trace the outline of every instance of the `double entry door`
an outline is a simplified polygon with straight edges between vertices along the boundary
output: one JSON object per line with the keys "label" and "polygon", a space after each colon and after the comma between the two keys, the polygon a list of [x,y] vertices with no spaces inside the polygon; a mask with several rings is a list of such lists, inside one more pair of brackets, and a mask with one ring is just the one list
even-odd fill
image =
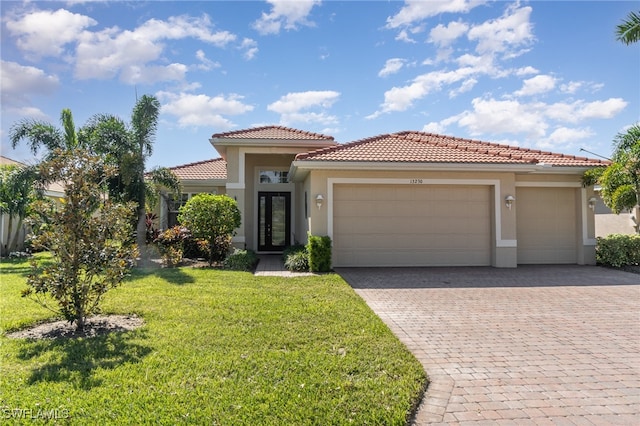
{"label": "double entry door", "polygon": [[291,221],[290,217],[291,207],[291,192],[258,192],[258,251],[283,251],[286,247],[290,245],[290,233]]}

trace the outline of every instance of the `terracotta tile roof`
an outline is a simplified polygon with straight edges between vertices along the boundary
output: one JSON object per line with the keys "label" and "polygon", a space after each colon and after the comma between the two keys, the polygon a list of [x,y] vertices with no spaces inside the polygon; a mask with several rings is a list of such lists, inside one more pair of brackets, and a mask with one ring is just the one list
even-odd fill
{"label": "terracotta tile roof", "polygon": [[397,133],[381,135],[341,145],[335,146],[297,155],[295,160],[351,162],[398,162],[421,163],[455,163],[498,164],[548,164],[554,166],[595,166],[609,164],[606,161],[529,149],[474,140],[414,131],[406,131]]}
{"label": "terracotta tile roof", "polygon": [[226,161],[221,158],[217,158],[208,160],[186,164],[169,168],[172,171],[182,180],[201,180],[218,179],[225,180],[227,177]]}
{"label": "terracotta tile roof", "polygon": [[279,126],[263,126],[265,127],[260,127],[223,133],[212,134],[213,139],[221,138],[230,139],[268,139],[291,140],[318,140],[333,141],[334,137],[321,134]]}

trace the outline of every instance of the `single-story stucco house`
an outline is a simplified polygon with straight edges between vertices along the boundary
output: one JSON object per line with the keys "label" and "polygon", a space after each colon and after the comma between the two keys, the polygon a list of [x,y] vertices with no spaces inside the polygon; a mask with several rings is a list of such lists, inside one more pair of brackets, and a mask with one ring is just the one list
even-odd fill
{"label": "single-story stucco house", "polygon": [[266,126],[211,135],[210,141],[221,157],[171,168],[183,182],[184,193],[181,200],[164,200],[160,207],[160,227],[165,228],[175,223],[178,207],[196,193],[226,194],[236,200],[242,214],[242,224],[234,238],[234,245],[263,253],[280,252],[289,245],[306,242],[308,234],[330,236],[333,243],[333,266],[439,266],[484,265],[498,267],[515,267],[520,264],[595,264],[594,189],[582,187],[581,178],[586,169],[607,165],[605,161],[415,131],[381,135],[340,145],[330,136],[278,126]]}

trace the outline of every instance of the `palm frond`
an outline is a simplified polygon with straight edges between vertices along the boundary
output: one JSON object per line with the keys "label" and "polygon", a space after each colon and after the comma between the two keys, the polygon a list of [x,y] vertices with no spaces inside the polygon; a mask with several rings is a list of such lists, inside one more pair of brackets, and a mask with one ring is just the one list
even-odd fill
{"label": "palm frond", "polygon": [[640,39],[640,14],[635,12],[630,12],[626,19],[620,24],[616,28],[616,35],[617,40],[622,42],[628,45],[634,43],[638,42]]}

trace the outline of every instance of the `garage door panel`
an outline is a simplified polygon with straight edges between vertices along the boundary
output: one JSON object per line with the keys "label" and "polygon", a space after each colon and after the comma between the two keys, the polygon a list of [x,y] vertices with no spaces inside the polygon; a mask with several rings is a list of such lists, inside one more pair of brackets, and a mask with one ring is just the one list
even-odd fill
{"label": "garage door panel", "polygon": [[335,185],[334,190],[334,249],[336,266],[428,266],[489,265],[491,261],[490,247],[491,235],[490,206],[490,190],[487,186],[425,185]]}
{"label": "garage door panel", "polygon": [[336,255],[340,260],[340,265],[335,266],[376,266],[381,267],[390,266],[394,267],[409,266],[455,266],[484,265],[486,261],[486,247],[476,251],[468,251],[464,258],[460,258],[458,250],[428,249],[398,249],[391,252],[387,250],[375,249],[362,249],[358,250],[336,249]]}
{"label": "garage door panel", "polygon": [[518,188],[516,196],[517,202],[517,240],[518,244],[517,255],[519,264],[572,264],[577,262],[577,235],[575,211],[576,191],[572,188]]}

